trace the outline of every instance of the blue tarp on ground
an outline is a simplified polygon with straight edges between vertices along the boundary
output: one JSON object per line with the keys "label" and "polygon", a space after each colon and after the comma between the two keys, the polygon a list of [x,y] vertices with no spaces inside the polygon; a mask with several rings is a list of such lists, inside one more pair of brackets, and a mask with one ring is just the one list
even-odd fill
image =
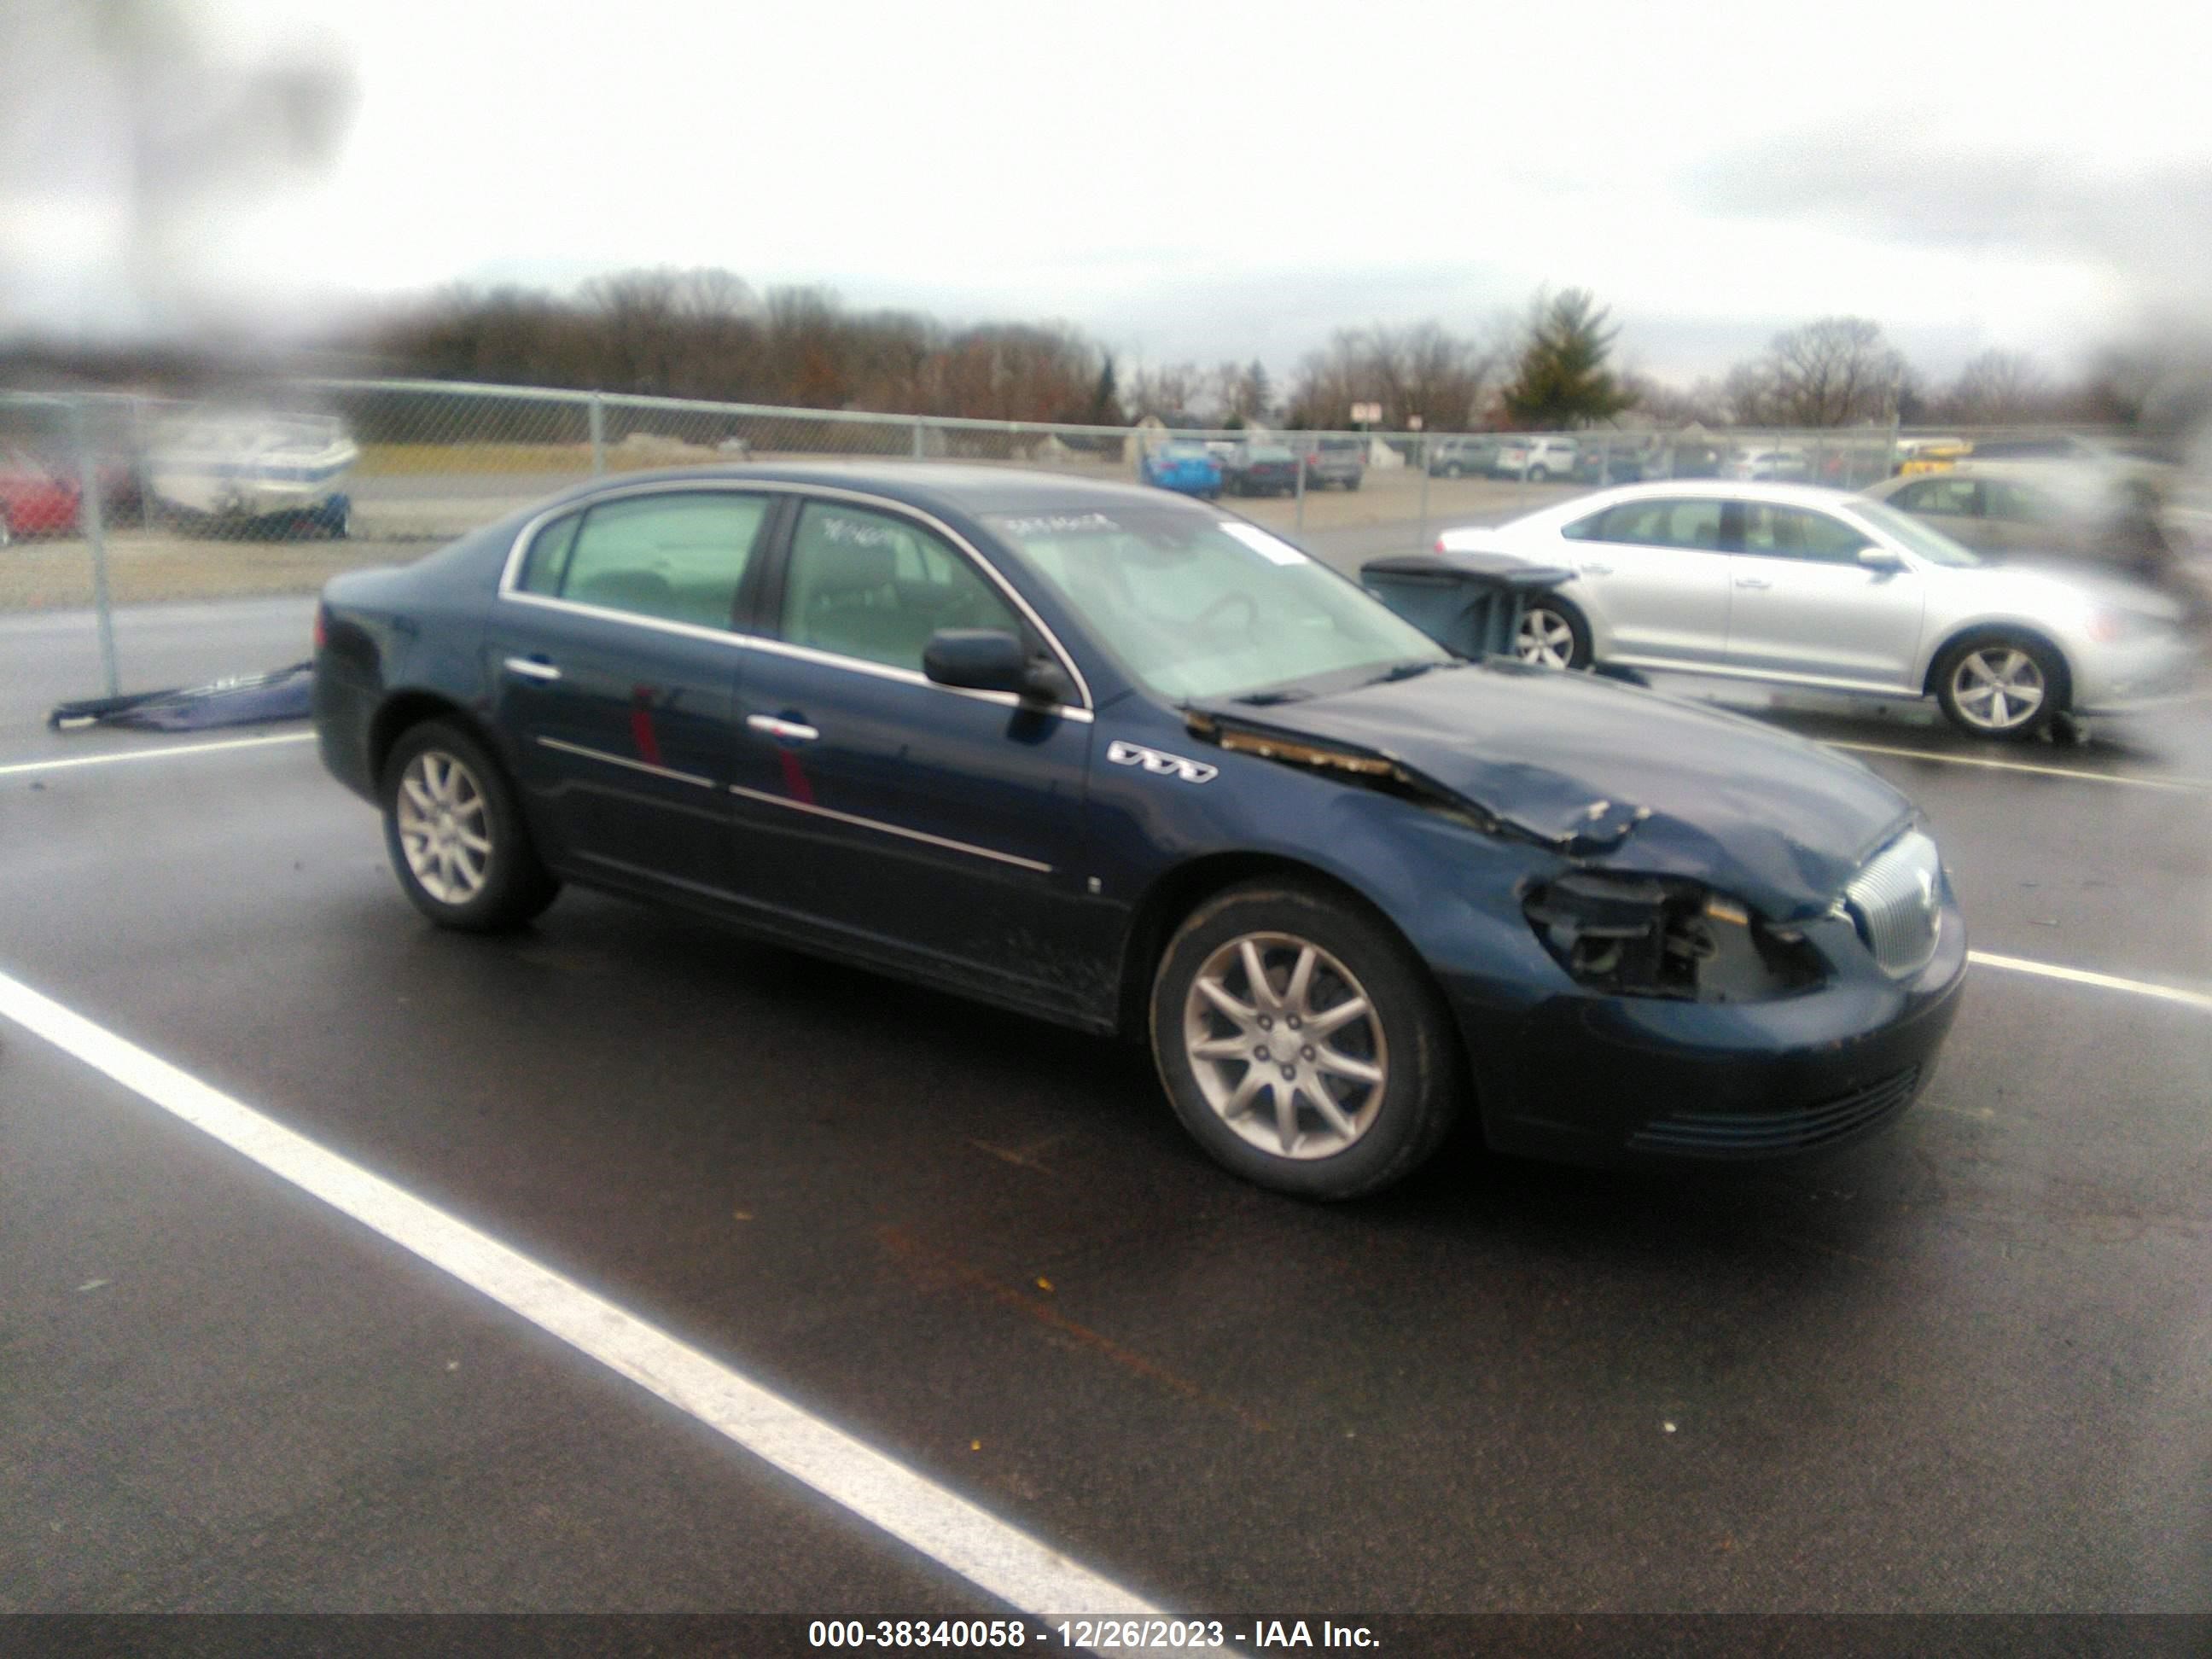
{"label": "blue tarp on ground", "polygon": [[57,731],[94,725],[127,726],[166,731],[188,731],[305,719],[310,714],[312,664],[304,662],[264,675],[227,678],[204,685],[59,704],[50,712],[47,725]]}

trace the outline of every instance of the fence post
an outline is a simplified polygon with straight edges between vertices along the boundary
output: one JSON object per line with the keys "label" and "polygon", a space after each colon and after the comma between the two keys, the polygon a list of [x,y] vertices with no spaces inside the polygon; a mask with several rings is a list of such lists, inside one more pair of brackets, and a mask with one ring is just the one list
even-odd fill
{"label": "fence post", "polygon": [[1307,459],[1305,447],[1302,442],[1297,459],[1294,527],[1302,532],[1304,523],[1304,513],[1306,491]]}
{"label": "fence post", "polygon": [[926,459],[925,428],[923,420],[917,415],[913,422],[911,454],[913,459],[919,460]]}
{"label": "fence post", "polygon": [[138,496],[142,530],[151,531],[155,527],[155,507],[147,455],[146,426],[143,398],[134,395],[131,400],[131,465]]}
{"label": "fence post", "polygon": [[592,476],[604,476],[605,472],[605,407],[602,394],[596,390],[590,393],[588,407],[589,427],[592,456]]}
{"label": "fence post", "polygon": [[1427,534],[1430,515],[1430,490],[1431,471],[1427,453],[1430,441],[1425,432],[1416,441],[1416,457],[1421,471],[1419,501],[1419,541],[1425,548],[1429,541]]}
{"label": "fence post", "polygon": [[113,635],[111,599],[98,466],[92,451],[82,403],[70,404],[81,489],[79,510],[80,526],[89,548],[93,562],[94,606],[106,695],[110,697],[119,696],[119,678]]}

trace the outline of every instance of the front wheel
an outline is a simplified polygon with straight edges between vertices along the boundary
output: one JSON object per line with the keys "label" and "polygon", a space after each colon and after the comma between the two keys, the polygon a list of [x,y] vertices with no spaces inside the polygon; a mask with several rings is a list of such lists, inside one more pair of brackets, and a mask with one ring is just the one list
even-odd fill
{"label": "front wheel", "polygon": [[1563,603],[1540,599],[1526,606],[1515,631],[1513,653],[1524,663],[1565,670],[1583,669],[1589,665],[1593,653],[1588,626],[1579,614]]}
{"label": "front wheel", "polygon": [[1940,660],[1936,675],[1938,700],[1944,714],[1960,731],[1972,737],[2009,741],[2027,740],[2044,730],[2061,710],[2065,693],[2064,669],[2051,649],[2040,641],[2025,637],[1998,635],[1966,641],[1949,648]]}
{"label": "front wheel", "polygon": [[1530,468],[1528,474],[1528,482],[1535,483],[1543,483],[1548,481],[1551,476],[1548,469],[1541,464]]}
{"label": "front wheel", "polygon": [[1334,1201],[1367,1194],[1403,1178],[1437,1149],[1455,1120],[1463,1094],[1458,1050],[1436,989],[1418,960],[1385,925],[1349,900],[1301,885],[1263,879],[1231,889],[1195,910],[1170,940],[1156,974],[1150,1010],[1152,1047],[1166,1094],[1184,1126],[1215,1160],[1253,1182],[1291,1195]]}
{"label": "front wheel", "polygon": [[449,720],[433,720],[410,728],[396,743],[384,769],[381,791],[388,854],[404,891],[418,909],[440,926],[467,932],[498,932],[519,927],[542,912],[559,892],[559,884],[544,868],[531,842],[514,789],[495,758],[468,731]]}

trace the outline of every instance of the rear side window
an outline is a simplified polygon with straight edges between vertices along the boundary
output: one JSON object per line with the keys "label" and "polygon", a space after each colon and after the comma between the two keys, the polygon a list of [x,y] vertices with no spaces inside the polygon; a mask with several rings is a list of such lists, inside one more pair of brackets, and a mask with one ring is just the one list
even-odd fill
{"label": "rear side window", "polygon": [[731,628],[737,594],[769,511],[766,497],[718,491],[651,495],[606,501],[545,528],[532,548],[522,583],[525,590],[647,617],[718,629]]}
{"label": "rear side window", "polygon": [[1623,503],[1600,514],[1587,533],[1575,538],[1716,551],[1722,547],[1722,502],[1718,500],[1653,500]]}

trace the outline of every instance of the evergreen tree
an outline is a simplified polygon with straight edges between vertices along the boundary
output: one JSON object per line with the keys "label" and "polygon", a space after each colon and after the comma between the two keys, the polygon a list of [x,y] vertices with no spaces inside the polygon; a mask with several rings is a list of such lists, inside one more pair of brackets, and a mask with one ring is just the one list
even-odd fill
{"label": "evergreen tree", "polygon": [[1516,424],[1533,429],[1570,429],[1607,419],[1629,407],[1632,398],[1606,365],[1619,329],[1607,326],[1609,310],[1598,307],[1587,289],[1568,289],[1553,300],[1538,296],[1512,379],[1502,395],[1506,411]]}

